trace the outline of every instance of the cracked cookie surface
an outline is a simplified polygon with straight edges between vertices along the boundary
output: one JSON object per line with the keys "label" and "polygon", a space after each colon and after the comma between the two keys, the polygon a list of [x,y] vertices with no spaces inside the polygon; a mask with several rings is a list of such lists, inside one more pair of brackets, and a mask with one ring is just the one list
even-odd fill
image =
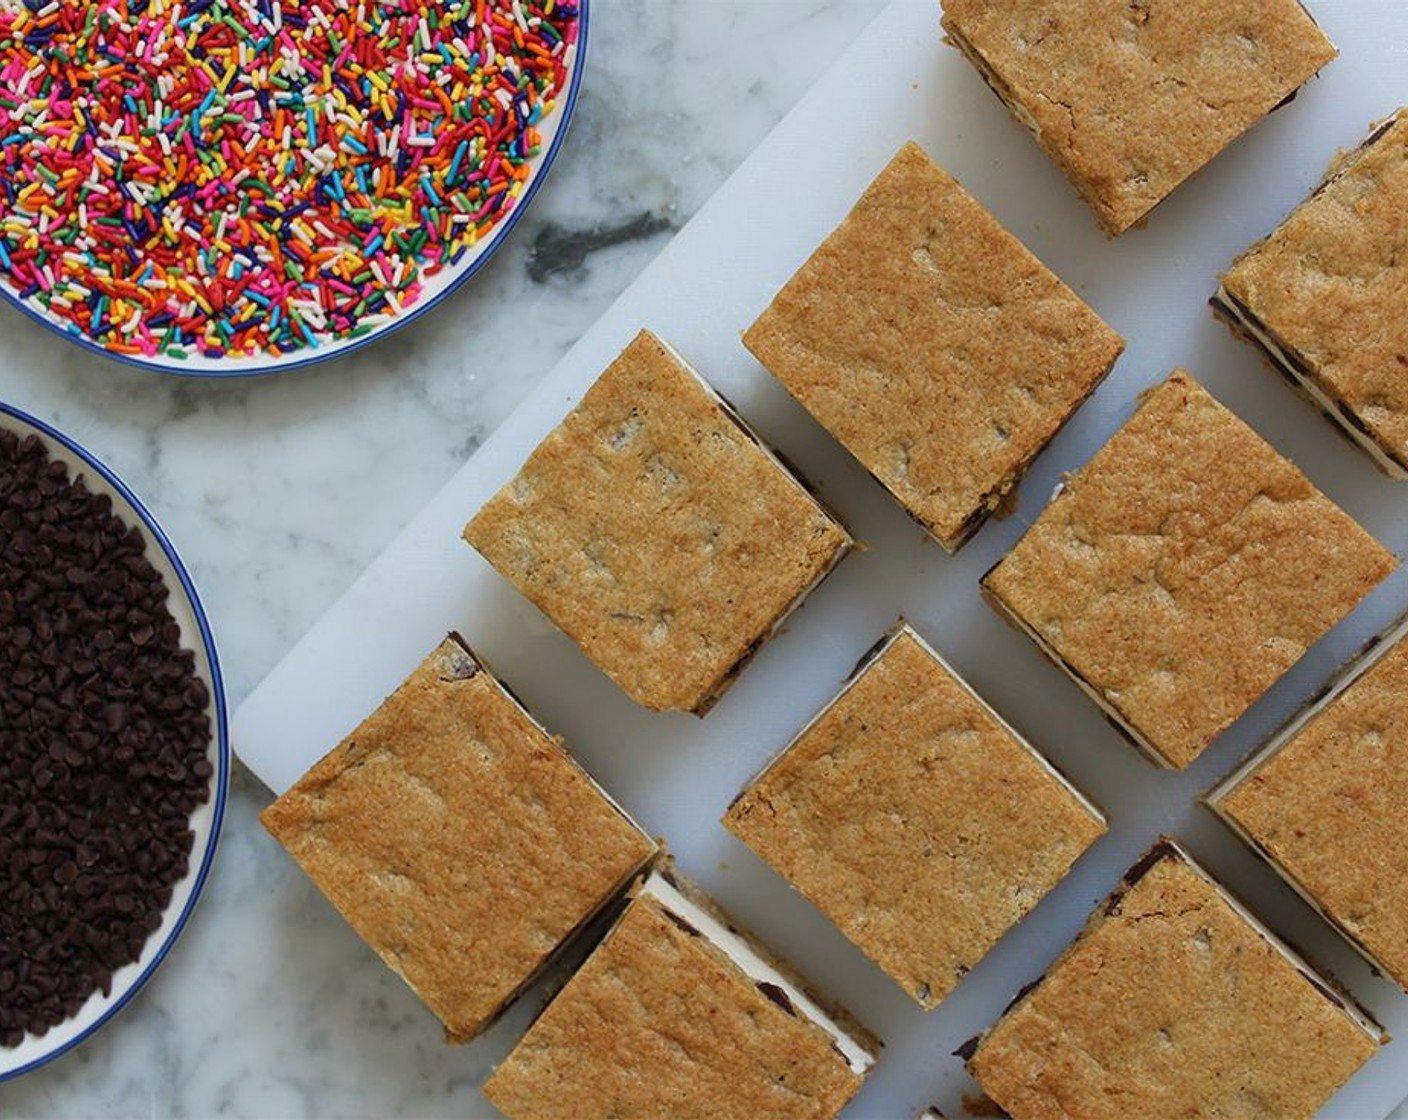
{"label": "cracked cookie surface", "polygon": [[746,346],[808,411],[950,552],[959,547],[995,509],[1034,459],[1109,371],[1123,348],[1123,340],[918,146],[910,142],[889,162],[844,220],[793,276],[743,337]]}
{"label": "cracked cookie surface", "polygon": [[848,533],[669,347],[644,330],[606,370],[564,421],[541,442],[516,476],[468,523],[463,536],[637,702],[652,710],[706,711],[748,657],[852,545]]}
{"label": "cracked cookie surface", "polygon": [[1169,765],[1186,766],[1397,565],[1396,560],[1289,462],[1181,370],[1147,394],[1131,419],[1070,479],[1016,546],[982,581],[988,594],[1149,751]]}
{"label": "cracked cookie surface", "polygon": [[1063,878],[1077,858],[1105,832],[1103,818],[991,709],[907,626],[898,629],[877,655],[729,808],[723,823],[836,923],[845,934],[926,1009],[936,1006],[995,944]]}
{"label": "cracked cookie surface", "polygon": [[1178,855],[1165,855],[1097,912],[1079,939],[983,1039],[969,1065],[985,1091],[1014,1118],[1079,1118],[1083,1120],[1203,1116],[1246,1118],[1310,1117],[1379,1048],[1377,1033],[1356,1021],[1317,979],[1313,981],[1206,877]]}
{"label": "cracked cookie surface", "polygon": [[576,929],[622,888],[655,853],[655,845],[523,709],[457,638],[447,638],[376,710],[263,813],[261,820],[368,945],[420,996],[455,1038],[468,1039],[485,1027]]}
{"label": "cracked cookie surface", "polygon": [[1093,208],[1104,228],[1116,235],[1128,230],[1189,177],[1281,103],[1335,56],[1336,50],[1296,0],[943,0],[943,27],[1019,121],[1029,129]]}
{"label": "cracked cookie surface", "polygon": [[1307,894],[1322,911],[1401,985],[1408,990],[1408,879],[1404,854],[1408,849],[1408,822],[1401,808],[1408,803],[1408,639],[1402,639],[1219,801],[1217,811],[1231,819],[1264,855]]}
{"label": "cracked cookie surface", "polygon": [[1309,378],[1333,406],[1329,417],[1353,432],[1356,423],[1401,470],[1408,471],[1408,222],[1408,111],[1400,111],[1376,139],[1337,163],[1328,179],[1273,233],[1237,260],[1222,282],[1227,293],[1284,352],[1292,379]]}
{"label": "cracked cookie surface", "polygon": [[741,971],[719,948],[656,901],[643,896],[632,902],[619,922],[547,1008],[484,1086],[485,1095],[512,1120],[577,1120],[588,1117],[748,1120],[763,1116],[787,1120],[825,1120],[836,1115],[863,1081],[820,1028],[794,1012],[778,989],[770,992]]}

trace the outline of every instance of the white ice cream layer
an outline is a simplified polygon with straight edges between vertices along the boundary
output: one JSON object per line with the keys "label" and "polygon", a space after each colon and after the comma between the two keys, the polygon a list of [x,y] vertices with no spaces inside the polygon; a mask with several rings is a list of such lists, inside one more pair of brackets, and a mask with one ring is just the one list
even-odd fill
{"label": "white ice cream layer", "polygon": [[856,1074],[863,1075],[876,1063],[876,1055],[756,951],[747,939],[727,927],[712,914],[689,899],[659,873],[650,874],[639,894],[654,899],[695,929],[756,983],[770,983],[783,991],[797,1013],[825,1031]]}
{"label": "white ice cream layer", "polygon": [[1408,480],[1408,471],[1398,462],[1369,434],[1344,416],[1341,403],[1333,399],[1312,379],[1306,376],[1280,343],[1257,321],[1245,313],[1237,302],[1224,287],[1219,287],[1216,300],[1260,345],[1270,353],[1280,369],[1293,379],[1315,402],[1317,406],[1370,455],[1381,469],[1392,478]]}

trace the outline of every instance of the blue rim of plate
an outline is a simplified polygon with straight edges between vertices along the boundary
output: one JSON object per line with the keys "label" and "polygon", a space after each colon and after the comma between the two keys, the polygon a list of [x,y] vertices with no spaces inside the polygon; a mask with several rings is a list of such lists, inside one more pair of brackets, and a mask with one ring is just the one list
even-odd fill
{"label": "blue rim of plate", "polygon": [[210,838],[193,881],[190,896],[172,928],[150,962],[132,984],[85,1030],[56,1048],[11,1071],[0,1072],[0,1084],[18,1078],[64,1055],[90,1038],[125,1008],[156,972],[184,930],[202,894],[212,866],[218,844],[230,782],[231,757],[228,732],[227,706],[220,666],[211,627],[193,581],[173,545],[153,515],[120,477],[80,444],[51,425],[0,400],[0,413],[27,425],[75,455],[118,492],[136,514],[153,540],[159,545],[176,574],[194,615],[210,670],[216,712],[215,727],[217,754],[216,780],[213,787]]}
{"label": "blue rim of plate", "polygon": [[447,286],[429,299],[415,305],[367,335],[337,347],[293,361],[269,363],[265,358],[230,359],[230,368],[187,368],[155,361],[140,355],[129,355],[108,350],[81,333],[70,331],[18,296],[6,280],[0,278],[0,299],[59,337],[93,355],[150,372],[179,377],[220,379],[272,375],[296,371],[331,359],[352,354],[395,333],[445,302],[492,259],[531,203],[553,165],[569,131],[580,90],[588,49],[590,0],[577,0],[578,12],[577,54],[569,78],[565,101],[558,107],[559,117],[556,133],[516,207],[496,228],[483,249]]}

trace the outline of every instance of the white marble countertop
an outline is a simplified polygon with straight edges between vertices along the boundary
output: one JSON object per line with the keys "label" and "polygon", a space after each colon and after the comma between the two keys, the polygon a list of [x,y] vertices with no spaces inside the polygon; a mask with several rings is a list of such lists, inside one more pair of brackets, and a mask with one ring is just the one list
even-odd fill
{"label": "white marble countertop", "polygon": [[[552,366],[883,5],[879,0],[596,0],[585,88],[566,148],[530,212],[484,274],[414,328],[360,354],[292,375],[226,382],[165,378],[97,360],[0,306],[0,397],[63,428],[112,465],[154,510],[192,570],[214,621],[232,708]],[[80,1049],[0,1090],[0,1115],[35,1117],[307,1117],[491,1115],[475,1086],[522,1026],[523,1010],[471,1047],[445,1047],[436,1024],[390,971],[369,965],[367,950],[260,829],[256,817],[271,795],[238,766],[219,856],[196,917],[162,969],[129,1009]]]}

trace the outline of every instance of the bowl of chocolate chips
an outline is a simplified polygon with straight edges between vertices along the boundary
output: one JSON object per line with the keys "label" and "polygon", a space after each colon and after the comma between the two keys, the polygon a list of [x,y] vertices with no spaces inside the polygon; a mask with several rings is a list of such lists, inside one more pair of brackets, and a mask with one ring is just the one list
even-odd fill
{"label": "bowl of chocolate chips", "polygon": [[156,971],[189,919],[211,867],[224,808],[230,769],[224,696],[212,632],[189,574],[155,519],[115,474],[70,438],[35,418],[0,402],[0,1082],[27,1072],[77,1046],[116,1015]]}

